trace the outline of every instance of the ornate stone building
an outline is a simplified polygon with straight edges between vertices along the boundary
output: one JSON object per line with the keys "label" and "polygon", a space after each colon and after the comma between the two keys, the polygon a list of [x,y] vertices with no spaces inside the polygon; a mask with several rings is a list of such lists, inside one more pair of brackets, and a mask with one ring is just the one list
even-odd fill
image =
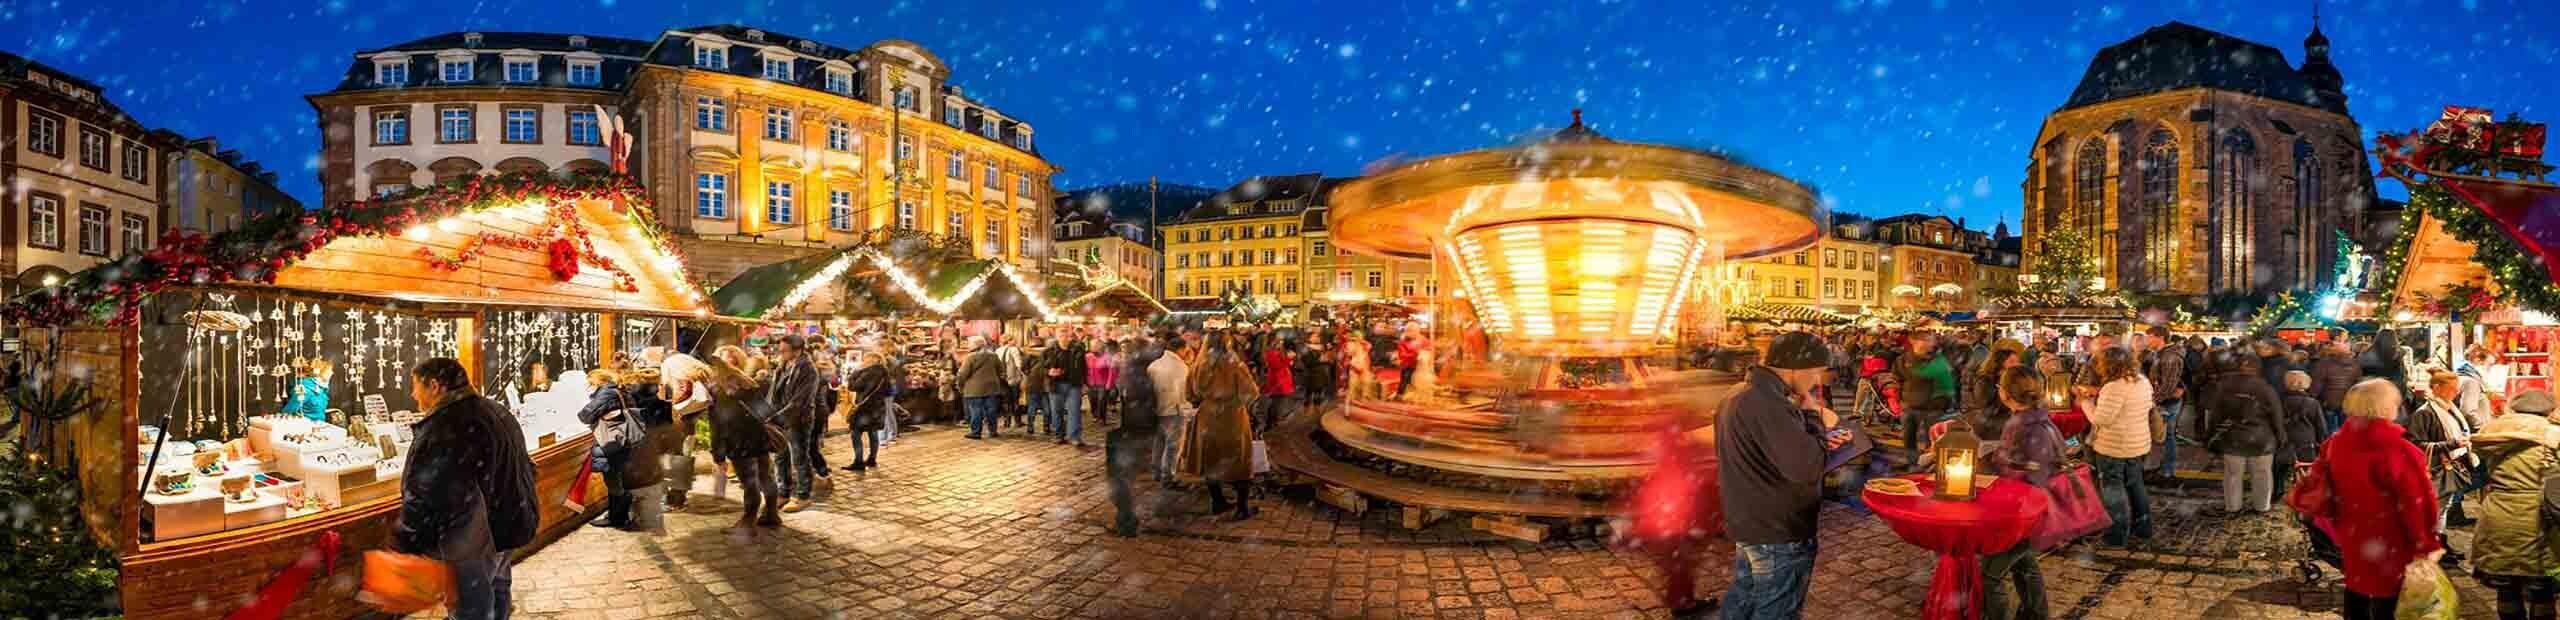
{"label": "ornate stone building", "polygon": [[965,96],[942,59],[910,41],[883,40],[857,50],[737,25],[718,25],[665,31],[637,70],[626,103],[640,147],[636,167],[667,224],[681,235],[698,274],[719,281],[746,268],[857,240],[875,230],[898,229],[964,237],[980,257],[1001,257],[1028,271],[1047,256],[1052,166],[1036,150],[1031,126]]}
{"label": "ornate stone building", "polygon": [[335,89],[306,97],[316,111],[323,137],[321,180],[325,204],[462,179],[475,174],[529,171],[602,171],[609,166],[605,122],[620,109],[621,92],[651,44],[645,41],[586,35],[510,32],[455,32],[357,53]]}
{"label": "ornate stone building", "polygon": [[2348,111],[2341,74],[2328,60],[2329,42],[2316,26],[2304,42],[2305,60],[2298,70],[2276,48],[2172,21],[2098,52],[2067,103],[2047,116],[2030,155],[2024,191],[2024,264],[2034,265],[2044,236],[2067,228],[2086,236],[2106,285],[2136,292],[2177,294],[2252,293],[2319,287],[2328,283],[2337,249],[2336,231],[2348,228],[2373,194],[2360,129]]}

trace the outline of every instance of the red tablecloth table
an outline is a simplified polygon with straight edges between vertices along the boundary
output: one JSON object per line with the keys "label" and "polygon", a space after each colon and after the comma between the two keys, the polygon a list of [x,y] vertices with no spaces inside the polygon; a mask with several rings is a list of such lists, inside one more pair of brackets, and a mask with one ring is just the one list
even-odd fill
{"label": "red tablecloth table", "polygon": [[2090,423],[2086,414],[2076,411],[2050,413],[2051,420],[2064,437],[2071,437],[2080,435],[2090,429]]}
{"label": "red tablecloth table", "polygon": [[1903,540],[1940,555],[1921,617],[1925,620],[1972,620],[1979,617],[1980,556],[2009,550],[2030,534],[2048,509],[2048,497],[2043,490],[2021,481],[2004,479],[1980,489],[1970,502],[1932,499],[1937,486],[1923,474],[1904,477],[1918,482],[1920,496],[1891,495],[1868,490],[1862,492],[1865,503]]}

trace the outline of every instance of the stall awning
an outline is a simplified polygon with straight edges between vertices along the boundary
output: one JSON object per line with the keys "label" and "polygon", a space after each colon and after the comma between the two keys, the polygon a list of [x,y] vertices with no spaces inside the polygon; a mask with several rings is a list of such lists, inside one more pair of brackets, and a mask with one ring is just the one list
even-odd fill
{"label": "stall awning", "polygon": [[1123,280],[1081,293],[1057,304],[1061,311],[1074,314],[1144,319],[1170,313],[1170,308],[1130,282]]}
{"label": "stall awning", "polygon": [[711,303],[715,311],[722,316],[754,319],[779,318],[778,314],[790,312],[798,303],[830,286],[854,261],[851,251],[839,250],[820,253],[791,260],[759,266],[745,270],[712,293]]}
{"label": "stall awning", "polygon": [[172,286],[216,285],[263,286],[431,304],[510,305],[673,316],[708,315],[707,299],[691,281],[670,237],[658,228],[644,191],[627,175],[592,175],[564,178],[544,173],[473,177],[459,185],[424,188],[393,197],[345,203],[313,211],[271,213],[217,235],[174,229],[151,249],[72,276],[59,286],[36,291],[12,301],[4,310],[11,319],[35,325],[58,325],[91,319],[130,320],[143,298]]}
{"label": "stall awning", "polygon": [[1782,304],[1754,303],[1728,308],[1727,319],[1735,321],[1821,325],[1831,325],[1847,323],[1851,318],[1806,306]]}

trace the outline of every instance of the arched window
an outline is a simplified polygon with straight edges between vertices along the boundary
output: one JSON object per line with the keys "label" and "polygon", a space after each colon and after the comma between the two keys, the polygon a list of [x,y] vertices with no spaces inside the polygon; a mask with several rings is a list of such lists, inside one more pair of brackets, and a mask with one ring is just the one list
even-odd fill
{"label": "arched window", "polygon": [[2213,218],[2213,291],[2247,291],[2253,286],[2253,248],[2260,214],[2252,190],[2256,186],[2257,156],[2254,140],[2244,131],[2233,129],[2222,137],[2218,169],[2217,208]]}
{"label": "arched window", "polygon": [[483,168],[477,161],[461,157],[448,157],[431,163],[428,168],[433,172],[436,184],[449,184],[456,183],[480,172]]}
{"label": "arched window", "polygon": [[493,167],[501,174],[544,174],[548,173],[548,167],[540,161],[525,157],[515,157],[500,161]]}
{"label": "arched window", "polygon": [[2141,203],[2145,235],[2143,251],[2148,289],[2156,291],[2171,288],[2179,253],[2177,247],[2181,238],[2177,214],[2177,194],[2179,174],[2179,152],[2174,135],[2165,130],[2156,130],[2147,137],[2140,161]]}
{"label": "arched window", "polygon": [[2320,250],[2332,234],[2324,224],[2326,211],[2325,170],[2312,146],[2305,140],[2298,139],[2294,146],[2294,168],[2296,185],[2293,229],[2296,233],[2296,247],[2290,249],[2295,255],[2295,287],[2318,287],[2327,275],[2321,266],[2326,258]]}
{"label": "arched window", "polygon": [[2064,151],[2062,138],[2057,138],[2044,145],[2041,170],[2039,174],[2044,195],[2041,201],[2041,230],[2047,231],[2058,230],[2065,224],[2064,213],[2069,210],[2065,202]]}
{"label": "arched window", "polygon": [[2075,158],[2074,188],[2072,212],[2064,224],[2080,234],[2086,249],[2094,253],[2092,264],[2098,265],[2102,275],[2113,276],[2105,272],[2105,266],[2111,263],[2107,258],[2107,250],[2112,246],[2100,235],[2103,222],[2107,152],[2104,136],[2086,139]]}

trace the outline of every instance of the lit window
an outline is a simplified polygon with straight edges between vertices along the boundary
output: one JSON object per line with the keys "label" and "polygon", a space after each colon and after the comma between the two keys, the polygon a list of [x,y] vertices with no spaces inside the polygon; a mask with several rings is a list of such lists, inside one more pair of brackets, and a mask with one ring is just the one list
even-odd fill
{"label": "lit window", "polygon": [[473,111],[465,106],[439,109],[439,141],[444,142],[470,142],[474,140]]}
{"label": "lit window", "polygon": [[1262,264],[1268,265],[1279,264],[1275,259],[1277,253],[1271,249],[1264,249],[1260,251]]}
{"label": "lit window", "polygon": [[791,60],[787,58],[764,58],[763,63],[763,78],[787,81],[793,80],[793,69]]}
{"label": "lit window", "polygon": [[1176,255],[1176,268],[1187,268],[1190,266],[1189,255]]}
{"label": "lit window", "polygon": [[504,62],[504,81],[512,83],[530,83],[538,80],[538,65],[536,61],[528,59],[522,60],[511,59]]}
{"label": "lit window", "polygon": [[1298,249],[1294,247],[1284,249],[1282,254],[1283,258],[1283,264],[1288,264],[1293,265],[1298,263]]}
{"label": "lit window", "polygon": [[899,229],[914,230],[918,228],[917,215],[917,205],[912,202],[901,202],[898,207],[896,224]]}
{"label": "lit window", "polygon": [[830,121],[827,126],[826,147],[830,151],[847,152],[852,151],[853,139],[853,133],[849,124],[844,121]]}
{"label": "lit window", "polygon": [[839,190],[829,192],[829,217],[830,227],[839,231],[850,231],[854,229],[855,224],[853,216],[852,199],[852,192]]}
{"label": "lit window", "polygon": [[696,195],[697,217],[719,219],[728,218],[727,201],[727,175],[715,173],[699,173],[697,177],[697,190]]}
{"label": "lit window", "polygon": [[29,232],[29,244],[35,247],[58,250],[62,244],[60,237],[60,218],[61,203],[57,198],[41,195],[30,195]]}
{"label": "lit window", "polygon": [[1327,241],[1323,240],[1313,240],[1311,248],[1311,255],[1314,257],[1325,257],[1329,255],[1329,245]]}
{"label": "lit window", "polygon": [[409,67],[405,59],[399,61],[376,64],[376,85],[391,86],[405,85],[408,81]]}
{"label": "lit window", "polygon": [[1002,223],[991,217],[985,223],[983,241],[983,253],[989,257],[999,257],[1003,255],[1002,240]]}
{"label": "lit window", "polygon": [[62,154],[61,142],[63,123],[61,117],[31,113],[28,134],[29,149],[57,157]]}
{"label": "lit window", "polygon": [[947,215],[946,227],[944,230],[945,234],[956,236],[963,235],[965,231],[966,217],[964,213],[955,211]]}
{"label": "lit window", "polygon": [[409,140],[409,131],[408,116],[406,110],[386,110],[374,112],[375,145],[394,145],[407,144]]}
{"label": "lit window", "polygon": [[469,82],[472,78],[472,60],[445,60],[440,63],[440,80],[449,83],[456,83]]}
{"label": "lit window", "polygon": [[83,126],[80,135],[79,159],[82,165],[102,171],[109,169],[110,163],[108,134]]}
{"label": "lit window", "polygon": [[825,73],[824,84],[824,89],[837,94],[850,96],[852,92],[852,77],[849,72],[838,70],[830,70]]}
{"label": "lit window", "polygon": [[503,137],[505,142],[514,143],[531,143],[539,141],[538,109],[512,108],[503,111]]}
{"label": "lit window", "polygon": [[80,207],[78,235],[80,253],[97,256],[103,256],[109,253],[109,210],[102,205],[84,204]]}
{"label": "lit window", "polygon": [[[1016,239],[1015,256],[1030,256],[1030,248],[1031,231],[1034,227],[1026,224],[1015,226]],[[1028,210],[1017,215],[1017,222],[1027,222],[1030,218]]]}
{"label": "lit window", "polygon": [[694,66],[713,69],[725,69],[727,65],[726,60],[726,47],[707,45],[699,45],[694,48]]}
{"label": "lit window", "polygon": [[916,162],[912,137],[902,135],[897,138],[895,161],[900,162]]}
{"label": "lit window", "polygon": [[598,145],[602,143],[597,113],[592,109],[572,109],[567,111],[567,142],[574,145]]}
{"label": "lit window", "polygon": [[125,255],[146,251],[150,247],[149,223],[146,217],[136,214],[124,214],[121,220],[121,236]]}
{"label": "lit window", "polygon": [[1001,185],[1000,181],[1001,177],[998,164],[990,160],[983,165],[982,185],[989,190],[1000,189]]}
{"label": "lit window", "polygon": [[148,180],[149,160],[149,150],[141,145],[131,141],[126,141],[123,145],[123,159],[120,174],[122,178],[131,181],[142,182]]}
{"label": "lit window", "polygon": [[965,178],[965,159],[962,154],[955,152],[949,155],[947,161],[947,176],[954,178]]}
{"label": "lit window", "polygon": [[727,131],[725,102],[720,98],[705,96],[697,97],[695,125],[697,129],[716,131]]}
{"label": "lit window", "polygon": [[568,66],[568,83],[572,85],[585,86],[595,86],[600,85],[600,63],[593,61],[571,61]]}
{"label": "lit window", "polygon": [[793,140],[794,113],[792,109],[777,107],[769,107],[764,122],[764,138],[769,140],[788,141]]}
{"label": "lit window", "polygon": [[767,181],[767,221],[776,224],[791,224],[794,220],[794,189],[792,183],[779,181]]}

